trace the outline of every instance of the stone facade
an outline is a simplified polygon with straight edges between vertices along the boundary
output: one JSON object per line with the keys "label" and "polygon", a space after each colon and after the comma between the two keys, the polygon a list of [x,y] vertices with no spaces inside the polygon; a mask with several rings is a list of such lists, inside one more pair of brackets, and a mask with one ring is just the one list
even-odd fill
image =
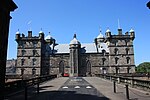
{"label": "stone facade", "polygon": [[98,74],[115,73],[132,73],[135,71],[134,58],[133,41],[135,37],[135,36],[134,30],[131,29],[130,31],[124,34],[122,33],[122,29],[118,29],[118,34],[116,35],[112,35],[111,31],[108,29],[105,34],[105,38],[100,32],[99,36],[95,39],[95,43],[91,43],[81,44],[78,40],[77,41],[76,34],[74,35],[73,40],[71,40],[70,44],[57,44],[55,39],[53,38],[49,35],[44,39],[44,34],[41,30],[38,37],[32,36],[32,31],[28,31],[28,36],[26,38],[24,34],[21,35],[18,31],[16,34],[16,40],[18,44],[17,53],[17,66],[16,68],[17,74],[23,75],[27,74],[28,75],[44,75],[53,74],[62,75],[62,76],[67,73],[68,75],[73,76],[89,76]]}

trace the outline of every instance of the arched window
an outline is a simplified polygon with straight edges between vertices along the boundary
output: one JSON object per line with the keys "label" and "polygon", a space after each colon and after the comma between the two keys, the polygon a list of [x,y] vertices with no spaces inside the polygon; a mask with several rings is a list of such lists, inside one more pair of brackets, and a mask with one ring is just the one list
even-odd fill
{"label": "arched window", "polygon": [[130,64],[130,57],[125,58],[127,59],[127,64]]}
{"label": "arched window", "polygon": [[126,53],[128,56],[129,52],[129,48],[126,48]]}
{"label": "arched window", "polygon": [[63,74],[64,72],[64,61],[60,61],[59,66],[59,73]]}
{"label": "arched window", "polygon": [[118,49],[116,47],[114,50],[115,55],[118,55]]}
{"label": "arched window", "polygon": [[88,70],[85,70],[89,73],[91,73],[91,64],[89,60],[88,60],[86,64],[87,68],[86,69]]}
{"label": "arched window", "polygon": [[119,57],[118,59],[116,56],[115,60],[115,64],[118,64]]}

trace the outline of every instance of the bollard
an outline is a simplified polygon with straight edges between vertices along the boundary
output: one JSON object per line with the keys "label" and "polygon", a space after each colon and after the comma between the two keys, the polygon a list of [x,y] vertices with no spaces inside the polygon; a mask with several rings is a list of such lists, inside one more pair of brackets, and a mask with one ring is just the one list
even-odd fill
{"label": "bollard", "polygon": [[27,100],[27,86],[25,81],[25,92],[24,90],[25,94],[24,93],[25,96],[25,100]]}
{"label": "bollard", "polygon": [[114,93],[116,93],[116,84],[115,80],[113,81]]}
{"label": "bollard", "polygon": [[129,93],[128,84],[125,85],[126,89],[126,98],[129,100]]}
{"label": "bollard", "polygon": [[38,78],[37,87],[37,92],[39,95],[39,80]]}

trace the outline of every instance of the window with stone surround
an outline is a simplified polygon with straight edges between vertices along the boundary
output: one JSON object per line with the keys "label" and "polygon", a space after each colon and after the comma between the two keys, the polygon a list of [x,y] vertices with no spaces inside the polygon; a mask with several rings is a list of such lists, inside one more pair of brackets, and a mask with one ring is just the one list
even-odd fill
{"label": "window with stone surround", "polygon": [[32,60],[32,65],[36,65],[36,59],[34,57]]}
{"label": "window with stone surround", "polygon": [[21,65],[22,67],[25,63],[25,59],[21,59]]}
{"label": "window with stone surround", "polygon": [[33,41],[33,48],[36,48],[37,46],[37,42],[35,41]]}
{"label": "window with stone surround", "polygon": [[21,75],[25,74],[24,73],[24,70],[26,69],[22,68],[21,69]]}
{"label": "window with stone surround", "polygon": [[33,50],[33,56],[35,56],[37,52],[36,50]]}
{"label": "window with stone surround", "polygon": [[106,65],[105,64],[106,59],[104,58],[102,58],[102,65]]}
{"label": "window with stone surround", "polygon": [[118,63],[119,58],[117,56],[115,59],[115,64],[119,64]]}
{"label": "window with stone surround", "polygon": [[127,64],[130,64],[130,57],[127,57],[126,60],[127,60]]}
{"label": "window with stone surround", "polygon": [[26,51],[24,50],[22,50],[22,55],[23,57],[26,53]]}
{"label": "window with stone surround", "polygon": [[36,69],[34,67],[32,70],[32,75],[36,75]]}
{"label": "window with stone surround", "polygon": [[126,48],[126,53],[128,56],[129,52],[129,48]]}
{"label": "window with stone surround", "polygon": [[119,51],[116,47],[114,50],[115,55],[118,55],[119,53]]}

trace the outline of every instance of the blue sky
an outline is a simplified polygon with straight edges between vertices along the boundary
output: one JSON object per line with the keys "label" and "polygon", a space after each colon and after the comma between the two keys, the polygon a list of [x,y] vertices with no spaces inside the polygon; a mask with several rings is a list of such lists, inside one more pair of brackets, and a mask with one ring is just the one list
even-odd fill
{"label": "blue sky", "polygon": [[[33,35],[37,35],[42,28],[46,36],[51,31],[51,36],[55,38],[58,43],[69,43],[76,31],[78,40],[82,43],[90,43],[98,36],[99,32],[99,27],[101,27],[103,36],[108,26],[112,33],[113,34],[117,34],[118,24],[118,20],[119,18],[121,28],[122,28],[124,33],[128,31],[132,28],[136,31],[136,37],[134,41],[135,63],[137,65],[141,63],[150,61],[150,51],[149,53],[150,47],[150,10],[146,6],[147,0],[14,0],[18,7],[15,11],[11,13],[12,18],[11,20],[9,33],[9,37],[8,52],[7,59],[17,58],[17,44],[15,41],[15,33],[19,28],[20,33],[24,33],[26,36],[29,29],[33,30]],[[28,22],[32,22],[29,25]]]}

